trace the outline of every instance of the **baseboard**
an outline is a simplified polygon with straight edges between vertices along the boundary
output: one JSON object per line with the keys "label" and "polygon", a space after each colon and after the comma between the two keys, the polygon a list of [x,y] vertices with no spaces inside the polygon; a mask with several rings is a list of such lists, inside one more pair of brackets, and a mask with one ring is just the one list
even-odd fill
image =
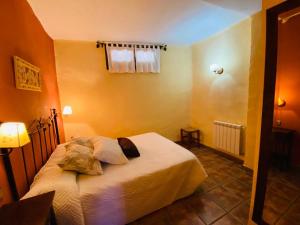
{"label": "baseboard", "polygon": [[[228,159],[237,163],[241,165],[243,168],[244,169],[250,173],[253,173],[253,170],[245,166],[244,165],[244,160],[235,156],[231,155],[221,151],[215,149],[211,147],[207,146],[203,144],[201,144],[197,147],[203,148],[216,154]],[[188,148],[186,144],[185,146],[181,141],[176,141],[174,142],[186,148]]]}
{"label": "baseboard", "polygon": [[201,144],[201,147],[203,147],[215,153],[216,154],[217,154],[233,161],[240,164],[243,164],[244,162],[243,160],[239,158],[226,153],[222,151],[217,150],[211,147]]}

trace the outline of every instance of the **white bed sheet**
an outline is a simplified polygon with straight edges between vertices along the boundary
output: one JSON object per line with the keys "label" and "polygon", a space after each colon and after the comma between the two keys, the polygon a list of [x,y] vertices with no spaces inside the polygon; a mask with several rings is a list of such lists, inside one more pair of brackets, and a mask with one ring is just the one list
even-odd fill
{"label": "white bed sheet", "polygon": [[104,175],[100,176],[92,176],[82,175],[78,176],[78,181],[80,198],[86,225],[122,225],[133,221],[145,215],[168,205],[176,200],[192,194],[207,175],[199,160],[189,151],[169,140],[155,133],[148,133],[131,137],[130,138],[136,145],[140,152],[141,156],[130,160],[128,164],[124,165],[108,165],[104,166]]}

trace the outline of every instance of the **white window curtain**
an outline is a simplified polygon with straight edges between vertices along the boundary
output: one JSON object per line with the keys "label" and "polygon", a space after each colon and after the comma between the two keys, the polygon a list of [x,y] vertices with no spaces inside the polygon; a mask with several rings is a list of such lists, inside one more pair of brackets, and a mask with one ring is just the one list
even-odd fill
{"label": "white window curtain", "polygon": [[134,50],[134,46],[132,45],[122,45],[122,47],[120,47],[115,44],[107,44],[106,46],[107,60],[109,72],[114,73],[135,73],[135,69]]}
{"label": "white window curtain", "polygon": [[160,73],[160,50],[159,46],[145,45],[136,45],[135,48],[136,71],[136,72],[141,73]]}

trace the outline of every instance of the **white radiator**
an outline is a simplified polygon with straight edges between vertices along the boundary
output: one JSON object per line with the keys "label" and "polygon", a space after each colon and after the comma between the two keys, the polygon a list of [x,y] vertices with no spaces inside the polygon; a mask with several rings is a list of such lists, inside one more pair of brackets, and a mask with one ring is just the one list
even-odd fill
{"label": "white radiator", "polygon": [[217,149],[239,156],[241,153],[240,149],[242,130],[242,125],[235,124],[224,122],[218,121],[214,121],[214,132],[213,130],[214,138],[214,147]]}

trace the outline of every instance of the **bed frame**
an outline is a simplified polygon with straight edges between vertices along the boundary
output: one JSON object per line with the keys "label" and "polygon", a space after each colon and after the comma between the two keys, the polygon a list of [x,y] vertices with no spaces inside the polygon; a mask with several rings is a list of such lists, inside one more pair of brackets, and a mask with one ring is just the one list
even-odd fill
{"label": "bed frame", "polygon": [[[13,199],[15,201],[19,200],[29,189],[34,177],[47,161],[56,147],[60,142],[59,132],[57,120],[58,115],[57,110],[53,108],[48,118],[41,118],[32,122],[28,129],[29,135],[31,142],[23,147],[19,148],[20,152],[16,151],[19,149],[2,149],[0,153],[3,157],[4,166],[6,171],[8,181]],[[11,159],[18,160],[15,158],[21,158],[22,162],[20,165],[11,164]],[[17,183],[16,177],[19,178]],[[19,179],[22,177],[24,179]],[[11,155],[9,154],[14,153]]]}

